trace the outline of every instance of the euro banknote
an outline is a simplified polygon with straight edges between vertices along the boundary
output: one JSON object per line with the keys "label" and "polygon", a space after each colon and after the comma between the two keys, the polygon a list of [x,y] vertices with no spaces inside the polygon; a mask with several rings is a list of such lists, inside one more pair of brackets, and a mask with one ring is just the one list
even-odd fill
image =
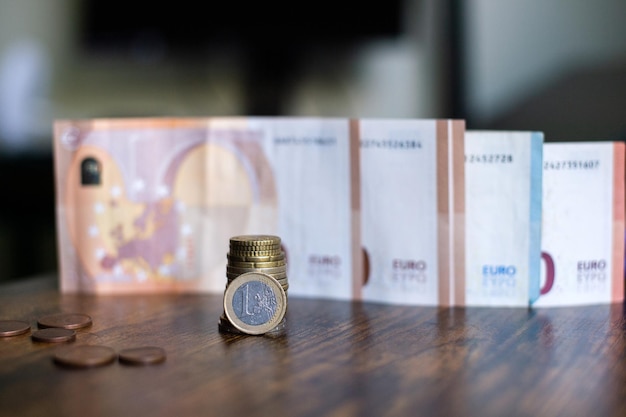
{"label": "euro banknote", "polygon": [[60,288],[64,292],[111,293],[153,292],[220,292],[224,290],[229,237],[245,234],[274,234],[280,236],[288,260],[290,293],[304,296],[349,299],[355,297],[353,279],[362,265],[360,254],[358,140],[351,133],[348,119],[241,117],[237,118],[169,118],[58,120],[54,124],[55,140],[54,151],[57,200],[57,222],[60,264]]}
{"label": "euro banknote", "polygon": [[376,302],[415,305],[439,305],[446,306],[464,303],[465,245],[464,171],[463,154],[465,123],[461,120],[434,119],[410,120],[378,119],[362,119],[358,121],[361,155],[362,236],[365,262],[365,280],[362,287],[362,300]]}
{"label": "euro banknote", "polygon": [[543,178],[542,253],[543,264],[540,296],[534,306],[539,307],[599,304],[624,301],[624,204],[625,148],[622,142],[575,142],[571,143],[545,143],[544,148]]}
{"label": "euro banknote", "polygon": [[508,131],[480,131],[468,130],[465,137],[466,267],[466,306],[487,306],[526,307],[539,297],[541,258],[542,163],[543,137],[542,132]]}

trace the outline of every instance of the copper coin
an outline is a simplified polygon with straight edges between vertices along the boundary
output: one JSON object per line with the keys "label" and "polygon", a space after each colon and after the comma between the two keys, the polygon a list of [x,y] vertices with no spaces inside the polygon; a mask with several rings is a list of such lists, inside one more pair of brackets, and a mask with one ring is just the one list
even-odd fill
{"label": "copper coin", "polygon": [[76,336],[76,332],[70,329],[54,328],[47,328],[35,331],[31,336],[34,341],[43,342],[55,343],[66,342],[75,340]]}
{"label": "copper coin", "polygon": [[164,349],[157,347],[147,346],[145,347],[140,347],[124,349],[119,352],[119,360],[121,363],[137,365],[145,365],[161,363],[166,360],[166,354]]}
{"label": "copper coin", "polygon": [[8,337],[20,335],[30,332],[30,324],[22,321],[8,320],[0,320],[0,337]]}
{"label": "copper coin", "polygon": [[58,364],[73,367],[85,368],[101,366],[109,364],[115,361],[117,354],[112,348],[106,346],[92,345],[83,345],[57,351],[54,356],[54,361]]}
{"label": "copper coin", "polygon": [[53,328],[76,329],[84,328],[92,325],[92,321],[91,317],[85,314],[77,313],[62,313],[45,316],[39,319],[37,324],[41,328]]}

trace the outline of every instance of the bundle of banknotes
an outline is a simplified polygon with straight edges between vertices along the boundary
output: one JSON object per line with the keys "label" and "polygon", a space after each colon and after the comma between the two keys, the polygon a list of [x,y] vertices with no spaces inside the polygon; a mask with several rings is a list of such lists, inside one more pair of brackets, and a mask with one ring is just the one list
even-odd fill
{"label": "bundle of banknotes", "polygon": [[61,291],[66,292],[109,293],[182,292],[223,292],[229,240],[233,235],[278,235],[288,264],[290,295],[413,305],[470,306],[550,306],[623,301],[624,227],[624,144],[603,142],[561,144],[545,143],[542,132],[467,131],[463,119],[373,119],[266,117],[57,120],[53,126]]}

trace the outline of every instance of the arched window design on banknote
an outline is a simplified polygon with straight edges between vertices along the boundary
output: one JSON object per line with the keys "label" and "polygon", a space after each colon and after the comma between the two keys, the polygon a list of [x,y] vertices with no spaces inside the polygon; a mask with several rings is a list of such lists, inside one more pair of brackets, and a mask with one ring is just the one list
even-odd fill
{"label": "arched window design on banknote", "polygon": [[100,162],[96,159],[92,157],[87,157],[82,160],[81,165],[80,171],[81,179],[81,185],[100,185],[101,181],[101,166]]}
{"label": "arched window design on banknote", "polygon": [[[275,231],[277,221],[276,188],[272,170],[263,151],[261,134],[237,125],[212,128],[205,126],[160,126],[153,121],[150,126],[100,126],[81,134],[80,144],[76,146],[68,170],[65,193],[66,218],[72,245],[77,250],[79,271],[75,274],[81,286],[90,285],[99,292],[150,291],[220,290],[224,284],[224,271],[229,238],[234,235]],[[82,164],[89,159],[96,160],[102,165],[99,187],[86,186],[81,182]]]}

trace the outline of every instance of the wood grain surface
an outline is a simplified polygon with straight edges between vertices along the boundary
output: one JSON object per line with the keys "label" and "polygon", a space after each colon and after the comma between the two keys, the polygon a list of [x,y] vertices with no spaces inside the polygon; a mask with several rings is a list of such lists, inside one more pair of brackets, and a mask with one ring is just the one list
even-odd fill
{"label": "wood grain surface", "polygon": [[441,308],[407,307],[308,299],[289,297],[286,334],[272,337],[220,334],[216,325],[222,310],[222,295],[155,295],[103,296],[63,295],[58,292],[55,275],[0,286],[0,319],[28,320],[35,331],[38,317],[59,312],[89,313],[94,322],[90,328],[78,330],[77,340],[69,345],[93,344],[109,346],[116,350],[145,345],[164,347],[168,359],[162,364],[147,366],[129,366],[118,363],[94,369],[67,369],[53,363],[52,354],[68,345],[34,343],[28,335],[0,338],[0,416],[419,416],[626,416],[625,320],[622,305],[545,309]]}

